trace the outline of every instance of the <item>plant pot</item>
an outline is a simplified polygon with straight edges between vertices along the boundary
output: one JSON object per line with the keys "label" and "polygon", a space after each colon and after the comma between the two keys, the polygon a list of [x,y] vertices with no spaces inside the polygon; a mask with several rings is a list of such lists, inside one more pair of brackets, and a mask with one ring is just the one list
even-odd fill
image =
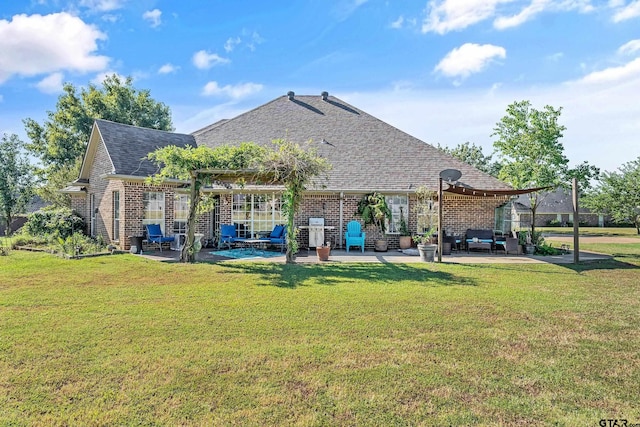
{"label": "plant pot", "polygon": [[528,255],[533,255],[535,252],[535,245],[525,245],[525,253]]}
{"label": "plant pot", "polygon": [[316,251],[318,258],[319,261],[328,261],[330,253],[330,246],[319,246],[321,247],[316,247]]}
{"label": "plant pot", "polygon": [[412,240],[411,236],[400,236],[399,239],[399,245],[400,249],[406,249],[410,248],[412,244]]}
{"label": "plant pot", "polygon": [[436,249],[437,249],[437,245],[431,244],[418,244],[417,246],[420,256],[421,261],[426,262],[434,262]]}
{"label": "plant pot", "polygon": [[374,250],[377,252],[386,252],[388,249],[388,243],[386,240],[382,239],[379,239],[375,241]]}
{"label": "plant pot", "polygon": [[442,255],[451,255],[452,246],[450,242],[443,242],[442,245]]}

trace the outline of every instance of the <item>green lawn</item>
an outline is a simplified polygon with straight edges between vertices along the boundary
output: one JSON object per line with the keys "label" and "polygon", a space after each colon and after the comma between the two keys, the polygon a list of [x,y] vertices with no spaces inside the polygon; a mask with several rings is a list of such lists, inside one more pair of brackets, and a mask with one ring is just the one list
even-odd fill
{"label": "green lawn", "polygon": [[[640,239],[640,237],[637,233],[637,230],[633,227],[580,227],[579,229],[580,235],[587,236],[611,236],[632,237],[636,237]],[[536,231],[541,231],[545,233],[556,234],[568,234],[573,235],[573,227],[536,227]]]}
{"label": "green lawn", "polygon": [[514,424],[597,425],[600,419],[624,418],[640,424],[640,285],[640,245],[631,245],[621,259],[577,266],[496,264],[490,265],[414,264],[285,265],[265,263],[180,265],[159,263],[128,254],[68,261],[50,255],[17,251],[0,258],[0,425],[425,425]]}

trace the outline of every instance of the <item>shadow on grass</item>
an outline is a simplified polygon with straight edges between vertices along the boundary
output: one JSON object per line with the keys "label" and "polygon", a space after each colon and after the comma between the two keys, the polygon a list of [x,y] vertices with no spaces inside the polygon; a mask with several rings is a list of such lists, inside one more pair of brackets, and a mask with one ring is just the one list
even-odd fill
{"label": "shadow on grass", "polygon": [[366,282],[370,284],[378,284],[391,285],[406,281],[411,282],[417,282],[425,286],[477,286],[475,279],[460,277],[447,272],[431,271],[425,268],[400,264],[385,263],[383,264],[363,263],[335,264],[326,265],[314,264],[295,264],[245,263],[243,264],[226,264],[224,268],[236,270],[251,274],[258,274],[265,278],[265,281],[257,285],[284,287],[293,289],[300,286],[306,286],[311,283],[323,285],[334,285],[355,282]]}

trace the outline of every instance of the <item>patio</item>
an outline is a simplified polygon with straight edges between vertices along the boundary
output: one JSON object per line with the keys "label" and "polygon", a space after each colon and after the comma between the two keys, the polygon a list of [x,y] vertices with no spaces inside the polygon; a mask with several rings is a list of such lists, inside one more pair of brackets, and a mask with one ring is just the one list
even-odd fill
{"label": "patio", "polygon": [[[378,252],[368,251],[362,253],[358,251],[352,251],[348,253],[342,249],[332,249],[329,260],[324,262],[319,261],[314,250],[303,249],[297,254],[296,263],[421,263],[419,256],[408,256],[399,251]],[[442,263],[478,264],[497,263],[506,263],[533,264],[540,263],[569,264],[573,263],[573,253],[553,256],[519,255],[489,254],[485,252],[473,252],[469,253],[462,251],[442,256]],[[243,262],[252,261],[285,263],[285,256],[275,252],[269,253],[269,257],[259,257],[234,259],[217,255],[215,251],[210,248],[204,248],[196,255],[196,260],[200,262]],[[177,251],[146,251],[140,256],[158,261],[177,262],[181,253]],[[580,262],[586,262],[604,260],[612,258],[608,255],[580,251]]]}

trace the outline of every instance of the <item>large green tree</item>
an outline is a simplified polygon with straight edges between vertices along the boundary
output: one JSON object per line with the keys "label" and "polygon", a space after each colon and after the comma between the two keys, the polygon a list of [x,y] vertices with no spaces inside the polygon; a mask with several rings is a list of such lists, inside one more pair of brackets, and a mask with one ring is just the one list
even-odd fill
{"label": "large green tree", "polygon": [[626,163],[619,168],[618,172],[604,172],[595,186],[593,190],[589,191],[583,200],[583,204],[595,212],[610,215],[614,222],[622,223],[631,222],[635,224],[638,234],[640,234],[640,158]]}
{"label": "large green tree", "polygon": [[[569,160],[564,153],[564,147],[560,140],[566,127],[558,122],[563,108],[556,109],[547,105],[541,110],[533,109],[529,101],[519,101],[507,106],[507,113],[497,124],[492,135],[498,138],[493,144],[502,166],[498,177],[517,189],[544,187],[554,188],[569,185],[571,177],[577,177],[583,185],[587,185],[590,179],[599,173],[598,169],[585,163],[572,170],[569,166]],[[544,196],[544,192],[531,192],[529,197],[532,216],[531,231],[535,235],[535,222],[536,212]]]}
{"label": "large green tree", "polygon": [[464,162],[477,168],[478,169],[491,175],[497,177],[501,168],[500,163],[492,161],[493,154],[485,155],[481,147],[469,142],[466,142],[451,148],[438,144],[438,149],[439,149]]}
{"label": "large green tree", "polygon": [[4,134],[0,142],[0,213],[6,223],[7,236],[11,234],[11,224],[15,214],[24,212],[25,209],[32,196],[33,180],[32,167],[24,150],[24,144],[16,134]]}
{"label": "large green tree", "polygon": [[56,105],[56,111],[47,111],[47,119],[40,123],[30,117],[24,120],[26,132],[31,142],[27,146],[28,150],[40,160],[40,166],[37,172],[46,184],[38,192],[44,199],[57,205],[65,204],[69,201],[56,191],[77,177],[82,157],[90,136],[94,119],[100,118],[120,123],[162,130],[173,130],[169,106],[152,99],[149,90],[139,90],[133,87],[133,81],[130,76],[123,80],[115,74],[104,79],[100,87],[91,83],[85,88],[78,89],[70,83],[66,83]]}

